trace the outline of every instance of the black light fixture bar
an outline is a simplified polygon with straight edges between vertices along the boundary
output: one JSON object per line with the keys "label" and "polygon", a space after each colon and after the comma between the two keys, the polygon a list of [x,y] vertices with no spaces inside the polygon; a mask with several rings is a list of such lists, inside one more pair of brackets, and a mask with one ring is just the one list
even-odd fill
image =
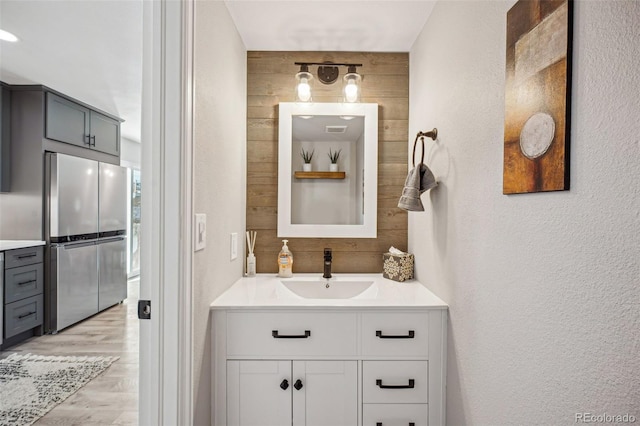
{"label": "black light fixture bar", "polygon": [[293,64],[298,65],[318,65],[323,66],[321,65],[333,66],[360,67],[364,65],[362,64],[343,63],[323,62],[296,62]]}
{"label": "black light fixture bar", "polygon": [[308,72],[308,67],[311,65],[317,65],[318,67],[317,73],[319,81],[325,84],[333,84],[338,78],[339,74],[338,67],[343,66],[348,67],[348,73],[355,73],[357,67],[362,67],[364,64],[342,63],[335,63],[326,61],[328,62],[296,62],[293,64],[301,66],[300,71]]}

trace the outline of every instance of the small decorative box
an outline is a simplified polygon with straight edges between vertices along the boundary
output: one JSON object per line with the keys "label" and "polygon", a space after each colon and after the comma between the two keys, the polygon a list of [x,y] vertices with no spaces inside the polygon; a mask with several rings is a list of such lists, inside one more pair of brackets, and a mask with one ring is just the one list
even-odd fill
{"label": "small decorative box", "polygon": [[414,275],[414,254],[408,254],[400,255],[388,253],[383,253],[383,277],[392,280],[402,282],[406,280],[413,279]]}

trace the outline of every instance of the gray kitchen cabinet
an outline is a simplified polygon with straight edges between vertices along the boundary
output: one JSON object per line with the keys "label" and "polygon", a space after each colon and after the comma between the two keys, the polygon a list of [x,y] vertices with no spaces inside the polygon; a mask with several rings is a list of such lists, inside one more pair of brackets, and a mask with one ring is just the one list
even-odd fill
{"label": "gray kitchen cabinet", "polygon": [[26,265],[21,267],[11,268],[7,268],[5,272],[5,297],[4,299],[7,304],[29,297],[36,296],[43,293],[43,264],[39,263],[32,265]]}
{"label": "gray kitchen cabinet", "polygon": [[20,195],[2,199],[2,213],[0,217],[0,234],[4,239],[23,240],[41,240],[45,234],[44,223],[44,208],[43,204],[45,176],[49,173],[45,168],[44,153],[49,152],[58,153],[116,165],[120,165],[120,124],[122,120],[117,117],[42,85],[5,85],[11,92],[11,133],[10,137],[11,149],[11,192]]}
{"label": "gray kitchen cabinet", "polygon": [[97,150],[112,155],[118,156],[120,152],[120,122],[112,118],[56,94],[49,92],[45,95],[47,100],[45,138]]}
{"label": "gray kitchen cabinet", "polygon": [[90,111],[89,109],[67,99],[56,95],[52,93],[47,93],[46,97],[47,101],[46,118],[45,137],[51,139],[80,146],[90,147]]}
{"label": "gray kitchen cabinet", "polygon": [[3,320],[4,325],[2,346],[2,350],[32,336],[42,334],[42,329],[44,314],[44,304],[43,289],[44,285],[43,266],[43,246],[37,246],[4,251],[5,262],[3,274],[4,278],[3,299]]}
{"label": "gray kitchen cabinet", "polygon": [[41,327],[43,323],[43,299],[42,294],[38,295],[5,305],[5,339],[12,343],[7,343],[3,348],[13,345],[33,335],[32,334],[17,340],[10,339],[20,335],[24,332],[28,332],[37,327]]}
{"label": "gray kitchen cabinet", "polygon": [[120,156],[120,123],[116,120],[91,110],[91,141],[94,149],[113,155]]}
{"label": "gray kitchen cabinet", "polygon": [[0,84],[0,192],[10,192],[10,164],[11,166],[10,137],[11,92],[4,84]]}

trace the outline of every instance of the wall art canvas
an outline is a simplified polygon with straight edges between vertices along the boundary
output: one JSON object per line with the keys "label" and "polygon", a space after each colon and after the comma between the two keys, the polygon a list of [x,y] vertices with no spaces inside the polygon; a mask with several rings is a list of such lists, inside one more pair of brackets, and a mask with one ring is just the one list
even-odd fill
{"label": "wall art canvas", "polygon": [[573,2],[569,0],[520,0],[507,12],[506,57],[506,100],[504,146],[503,194],[510,194],[565,190],[569,190],[569,139],[571,54]]}

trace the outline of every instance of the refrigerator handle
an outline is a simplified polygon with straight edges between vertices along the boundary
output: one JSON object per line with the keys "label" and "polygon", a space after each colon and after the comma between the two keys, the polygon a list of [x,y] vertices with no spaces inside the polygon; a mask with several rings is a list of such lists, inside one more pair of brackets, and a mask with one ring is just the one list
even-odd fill
{"label": "refrigerator handle", "polygon": [[126,236],[118,236],[114,237],[109,237],[102,239],[98,240],[97,243],[98,244],[113,242],[125,240],[126,238]]}
{"label": "refrigerator handle", "polygon": [[65,250],[69,250],[79,248],[91,246],[95,245],[96,244],[95,240],[90,242],[86,242],[70,243],[60,244],[59,243],[58,248],[64,248]]}

